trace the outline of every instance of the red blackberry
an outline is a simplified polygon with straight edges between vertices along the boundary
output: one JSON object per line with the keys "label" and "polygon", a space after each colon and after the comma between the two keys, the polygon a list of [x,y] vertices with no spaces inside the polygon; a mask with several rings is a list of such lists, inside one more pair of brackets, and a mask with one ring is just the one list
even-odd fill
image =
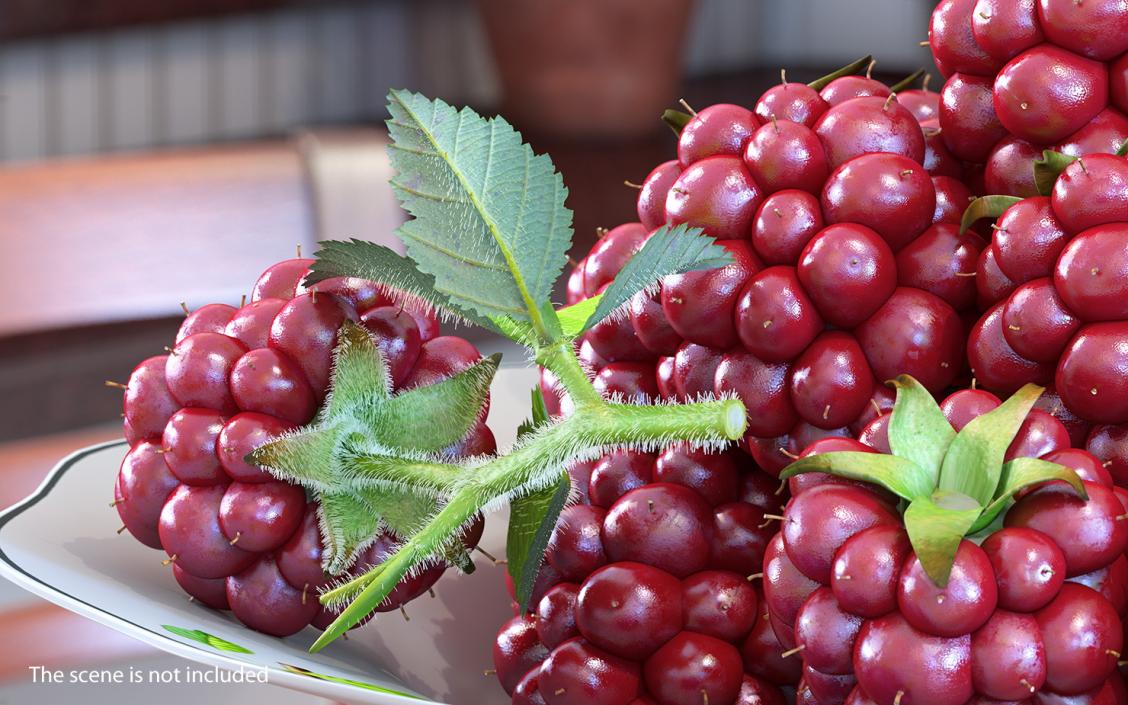
{"label": "red blackberry", "polygon": [[[781,504],[774,483],[739,450],[709,455],[674,445],[658,455],[623,450],[606,456],[590,467],[572,466],[573,483],[587,485],[582,501],[565,509],[552,536],[527,615],[517,617],[500,630],[494,654],[500,681],[516,702],[574,703],[588,700],[616,704],[647,702],[669,705],[705,698],[714,703],[745,703],[743,692],[769,703],[783,702],[779,686],[794,684],[798,677],[788,665],[772,665],[781,650],[759,605],[758,574],[773,529],[764,517]],[[606,663],[606,670],[591,666],[597,661]],[[516,629],[523,635],[517,647]]]}
{"label": "red blackberry", "polygon": [[[834,434],[867,416],[876,382],[908,371],[937,393],[954,382],[963,369],[964,325],[959,314],[974,309],[977,296],[974,269],[984,243],[975,235],[959,233],[956,225],[970,193],[948,176],[931,176],[920,163],[925,155],[924,133],[911,112],[896,101],[875,94],[836,101],[809,95],[809,87],[788,83],[768,92],[753,112],[730,105],[713,106],[688,119],[679,142],[679,159],[657,167],[644,183],[638,201],[641,224],[621,225],[604,235],[571,276],[568,299],[572,303],[597,294],[648,238],[648,229],[667,222],[700,225],[732,253],[735,263],[725,269],[667,277],[657,295],[635,299],[628,317],[603,324],[583,338],[582,349],[605,390],[631,398],[687,398],[706,391],[737,394],[749,410],[748,452],[769,472],[777,472],[788,460],[776,449],[790,446],[783,437]],[[542,384],[552,411],[567,410],[568,401],[558,401],[551,379]],[[780,119],[779,113],[803,118],[806,124]],[[798,110],[798,104],[827,107],[814,111]],[[791,95],[793,110],[781,104],[783,94]]]}
{"label": "red blackberry", "polygon": [[1123,303],[1128,292],[1123,283],[1128,267],[1122,240],[1128,232],[1128,158],[1106,154],[1087,154],[1067,164],[1053,183],[1051,196],[1036,196],[1009,203],[995,199],[996,209],[974,208],[970,216],[1001,210],[988,252],[1008,285],[987,297],[992,306],[973,328],[967,351],[974,374],[986,389],[1006,393],[1028,382],[1053,385],[1054,394],[1047,402],[1047,410],[1068,424],[1074,443],[1091,431],[1089,449],[1110,465],[1118,482],[1128,481],[1121,469],[1122,450],[1108,440],[1128,419],[1124,383],[1128,366],[1128,309]]}
{"label": "red blackberry", "polygon": [[[887,489],[919,475],[927,456],[910,454],[899,475],[867,474],[865,466],[894,468],[889,456],[857,448],[851,441],[820,441],[789,472],[793,495],[782,516],[782,528],[765,559],[765,603],[781,643],[795,642],[789,654],[803,661],[807,702],[874,704],[1029,702],[1106,702],[1088,696],[1122,686],[1115,671],[1123,642],[1122,627],[1128,584],[1126,508],[1097,460],[1084,450],[1069,448],[1068,432],[1055,418],[1033,408],[1020,426],[1016,422],[1035,399],[1028,388],[987,419],[1000,405],[999,399],[977,389],[951,394],[939,407],[917,386],[892,412],[902,415],[896,442],[900,451],[929,447],[913,438],[952,438],[953,431],[964,428],[984,440],[996,429],[1006,429],[996,443],[1014,433],[1006,458],[1044,458],[1023,464],[1055,479],[1039,483],[1033,477],[1024,484],[1006,472],[990,493],[1017,491],[1017,501],[994,520],[982,514],[971,538],[952,544],[946,572],[937,577],[935,538],[944,508],[926,516],[913,513],[915,503],[935,501],[955,512],[973,506],[977,515],[985,505],[954,488],[966,488],[946,462],[939,472],[941,487],[929,498],[911,500],[903,518],[889,501]],[[807,470],[817,469],[888,483],[883,487]],[[952,425],[944,436],[934,424]],[[946,452],[964,442],[962,433]],[[1062,482],[1072,469],[1072,486]]]}
{"label": "red blackberry", "polygon": [[1074,156],[1096,152],[1113,153],[1128,139],[1128,18],[1128,7],[1116,0],[1039,0],[1035,2],[1008,2],[1004,0],[942,0],[933,12],[929,36],[934,62],[947,81],[941,93],[939,122],[945,144],[961,161],[985,166],[986,192],[1026,197],[1038,195],[1030,171],[1030,162],[1047,147]]}
{"label": "red blackberry", "polygon": [[[243,460],[248,453],[272,439],[311,420],[326,395],[332,354],[339,326],[346,320],[358,321],[368,329],[388,363],[394,385],[401,389],[431,383],[465,368],[480,357],[472,345],[461,339],[438,336],[437,322],[430,313],[394,303],[369,282],[351,279],[329,280],[307,291],[301,283],[313,260],[293,258],[271,266],[256,281],[250,302],[239,308],[213,303],[188,314],[168,355],[148,358],[135,368],[124,389],[124,428],[131,448],[124,458],[115,488],[115,505],[125,526],[141,543],[166,551],[180,587],[207,606],[230,610],[250,628],[279,636],[291,634],[310,624],[324,626],[330,621],[316,594],[331,578],[323,571],[316,503],[308,503],[302,488],[281,482]],[[427,589],[444,572],[441,566],[404,581],[379,609],[394,610]],[[379,563],[393,546],[393,537],[385,535],[360,556],[357,567]],[[463,445],[477,453],[494,451],[493,434],[481,423]]]}

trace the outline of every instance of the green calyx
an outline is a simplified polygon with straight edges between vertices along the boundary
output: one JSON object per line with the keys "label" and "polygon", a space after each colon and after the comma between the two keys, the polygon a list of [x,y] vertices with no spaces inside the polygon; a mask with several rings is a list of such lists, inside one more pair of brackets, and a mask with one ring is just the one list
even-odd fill
{"label": "green calyx", "polygon": [[[807,84],[812,89],[819,91],[837,78],[853,75],[870,70],[874,62],[872,56],[866,55],[838,69]],[[661,116],[661,119],[676,135],[680,135],[684,127],[695,115],[684,111],[673,109],[666,109]],[[917,80],[926,74],[926,70],[922,68],[910,75],[894,86],[892,90],[895,93],[910,86]]]}
{"label": "green calyx", "polygon": [[811,88],[817,91],[820,91],[836,79],[857,74],[861,72],[870,70],[874,60],[871,55],[866,55],[834,71],[807,84]]}
{"label": "green calyx", "polygon": [[1051,195],[1056,181],[1061,174],[1069,165],[1078,160],[1076,157],[1052,150],[1044,150],[1042,156],[1034,161],[1033,168],[1035,185],[1040,195],[1045,196]]}
{"label": "green calyx", "polygon": [[[1052,150],[1044,150],[1042,156],[1032,161],[1033,181],[1040,196],[1050,196],[1059,177],[1072,164],[1079,158]],[[974,223],[983,218],[997,219],[1011,206],[1024,199],[1018,197],[1002,195],[989,195],[975,199],[964,212],[961,221],[961,234],[971,227]],[[1113,154],[1120,157],[1128,156],[1128,140]]]}
{"label": "green calyx", "polygon": [[[1039,194],[1043,196],[1048,196],[1052,194],[1055,182],[1068,166],[1080,159],[1078,157],[1051,150],[1044,150],[1042,156],[1034,161],[1034,181]],[[1123,157],[1128,156],[1128,139],[1114,152],[1114,156]]]}
{"label": "green calyx", "polygon": [[907,76],[900,81],[890,87],[890,92],[896,94],[909,89],[919,80],[927,75],[927,70],[924,68],[919,68],[911,74]]}
{"label": "green calyx", "polygon": [[969,204],[962,217],[960,227],[960,233],[962,234],[978,221],[984,218],[997,219],[1012,206],[1025,199],[1018,197],[1002,195],[990,195],[977,198]]}
{"label": "green calyx", "polygon": [[554,374],[570,398],[575,411],[563,419],[548,419],[539,391],[534,394],[534,413],[514,447],[497,456],[457,458],[452,449],[474,432],[500,359],[489,357],[438,383],[395,393],[379,347],[363,327],[347,322],[339,332],[330,396],[312,424],[259,448],[247,457],[277,477],[301,485],[319,502],[325,571],[339,576],[382,531],[391,530],[402,540],[396,551],[365,573],[343,577],[319,596],[322,603],[342,611],[310,649],[319,651],[373,611],[406,575],[443,561],[468,572],[474,568],[460,537],[480,515],[507,503],[512,507],[506,556],[520,601],[528,601],[552,529],[572,490],[565,466],[621,448],[657,449],[681,440],[703,448],[719,448],[744,436],[747,410],[738,399],[705,397],[688,404],[633,404],[603,397],[592,384],[576,354],[575,339],[604,319],[623,315],[633,295],[656,287],[665,276],[730,265],[732,256],[697,227],[664,227],[654,232],[602,294],[571,306],[555,307],[549,298],[566,262],[573,234],[563,181],[546,155],[536,155],[504,118],[488,118],[407,91],[392,91],[389,96],[390,160],[397,173],[390,183],[411,218],[398,229],[406,254],[360,240],[324,242],[305,284],[341,277],[365,278],[398,300],[433,308],[445,317],[486,328],[525,347],[534,361]]}
{"label": "green calyx", "polygon": [[[249,454],[247,460],[269,470],[276,477],[303,486],[319,504],[319,521],[323,534],[325,570],[336,575],[353,564],[357,556],[385,527],[402,536],[414,532],[436,509],[436,498],[473,466],[473,462],[456,465],[443,456],[443,450],[463,440],[474,427],[500,360],[499,354],[484,359],[444,381],[392,395],[385,359],[365,328],[347,321],[340,330],[333,371],[332,392],[316,419],[306,427],[264,445]],[[399,485],[402,477],[411,477],[413,484],[427,492],[410,492]],[[455,551],[447,551],[443,557],[461,565],[469,563]]]}
{"label": "green calyx", "polygon": [[994,410],[972,420],[957,434],[930,393],[913,378],[904,374],[891,383],[898,391],[888,430],[891,455],[860,452],[837,452],[805,457],[789,465],[780,476],[784,479],[806,472],[822,472],[879,485],[904,500],[904,521],[912,546],[928,576],[941,588],[947,583],[958,546],[964,537],[988,531],[1000,514],[1013,503],[1013,496],[1023,488],[1050,481],[1062,481],[1070,485],[1081,498],[1088,499],[1081,479],[1070,468],[1034,458],[1017,458],[1007,461],[1004,455],[1043,389],[1035,385],[1026,385]]}

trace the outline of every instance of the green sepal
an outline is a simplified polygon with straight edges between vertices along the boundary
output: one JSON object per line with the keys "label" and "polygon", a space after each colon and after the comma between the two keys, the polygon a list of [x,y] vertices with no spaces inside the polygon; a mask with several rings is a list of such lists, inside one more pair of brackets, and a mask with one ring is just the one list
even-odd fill
{"label": "green sepal", "polygon": [[1128,141],[1127,139],[1115,153],[1115,156],[1122,157],[1128,156]]}
{"label": "green sepal", "polygon": [[908,89],[919,79],[926,74],[926,69],[922,67],[892,86],[890,86],[890,92],[896,94]]}
{"label": "green sepal", "polygon": [[432,495],[442,494],[451,490],[459,478],[461,468],[456,465],[421,459],[379,454],[352,449],[342,460],[343,476],[348,484],[357,488],[383,488],[420,490]]}
{"label": "green sepal", "polygon": [[994,220],[1001,216],[1006,210],[1023,199],[1018,197],[997,195],[979,197],[971,202],[962,215],[960,227],[960,234],[964,233],[977,221],[984,218],[990,218]]}
{"label": "green sepal", "polygon": [[556,310],[563,332],[566,336],[573,337],[580,335],[585,329],[585,324],[601,303],[604,294],[601,293],[568,306]]}
{"label": "green sepal", "polygon": [[931,394],[919,382],[909,375],[901,375],[892,382],[896,389],[896,402],[893,408],[888,431],[889,443],[893,454],[910,460],[929,475],[928,481],[931,487],[937,486],[944,457],[956,433]]}
{"label": "green sepal", "polygon": [[873,61],[873,57],[869,54],[807,84],[811,88],[819,92],[830,83],[838,78],[856,74],[868,68]]}
{"label": "green sepal", "polygon": [[570,493],[571,483],[568,473],[564,471],[555,484],[517,499],[512,503],[508,528],[506,552],[508,572],[514,583],[516,600],[522,611],[527,608],[550,538]]}
{"label": "green sepal", "polygon": [[[359,488],[356,495],[369,506],[374,516],[379,517],[381,523],[397,535],[402,537],[411,535],[418,531],[437,510],[438,504],[426,491],[412,490],[392,490],[385,488]],[[473,563],[466,551],[464,546],[455,542],[443,546],[439,554],[443,559],[466,574],[474,571]]]}
{"label": "green sepal", "polygon": [[339,469],[336,459],[341,444],[340,440],[344,432],[337,426],[302,429],[275,439],[261,446],[245,456],[244,461],[269,471],[272,475],[315,491],[331,491]]}
{"label": "green sepal", "polygon": [[1043,390],[1039,385],[1027,384],[995,409],[970,421],[956,436],[950,445],[941,470],[939,488],[968,495],[984,506],[991,502],[999,485],[1005,453]]}
{"label": "green sepal", "polygon": [[348,568],[355,560],[358,553],[370,544],[379,531],[379,520],[367,503],[354,494],[343,492],[319,492],[316,497],[319,503],[318,515],[324,549],[322,559],[326,572],[336,574]]}
{"label": "green sepal", "polygon": [[685,112],[672,109],[666,109],[661,116],[661,120],[673,131],[675,135],[679,135],[687,123],[691,120],[693,116]]}
{"label": "green sepal", "polygon": [[938,490],[931,495],[919,497],[912,501],[904,513],[905,526],[915,553],[927,575],[941,589],[947,585],[951,570],[959,545],[981,514],[983,508],[971,498],[960,493]]}
{"label": "green sepal", "polygon": [[365,328],[348,322],[340,329],[329,400],[313,423],[264,445],[248,455],[247,460],[269,470],[276,477],[302,485],[321,502],[319,517],[326,570],[335,574],[347,568],[384,525],[403,537],[414,533],[437,510],[436,497],[451,490],[461,467],[445,464],[425,453],[441,451],[463,439],[476,424],[500,359],[498,354],[478,361],[459,373],[440,382],[388,396],[389,378],[379,348]]}
{"label": "green sepal", "polygon": [[1019,457],[1007,462],[1003,465],[998,491],[995,498],[984,508],[982,516],[971,529],[973,533],[988,527],[992,522],[1010,503],[1014,495],[1025,488],[1045,482],[1063,481],[1075,490],[1080,498],[1087,500],[1088,496],[1081,478],[1070,468],[1040,459],[1025,457]]}
{"label": "green sepal", "polygon": [[1052,150],[1044,150],[1041,158],[1035,160],[1033,164],[1034,178],[1035,185],[1040,195],[1045,196],[1051,195],[1056,180],[1067,167],[1078,158]]}
{"label": "green sepal", "polygon": [[[567,337],[571,338],[580,335],[584,329],[584,324],[598,306],[603,297],[601,293],[572,305],[553,310],[555,321],[554,327],[556,339]],[[526,321],[520,321],[507,317],[491,317],[491,321],[502,335],[527,347],[536,348],[539,344],[531,325]],[[546,310],[546,320],[553,320],[548,316]]]}
{"label": "green sepal", "polygon": [[372,515],[399,536],[404,537],[414,534],[436,510],[437,504],[433,497],[425,493],[384,488],[372,488],[362,487],[355,490],[355,496],[367,505]]}
{"label": "green sepal", "polygon": [[786,467],[780,475],[782,481],[795,475],[808,472],[822,472],[845,478],[868,482],[881,486],[908,501],[931,493],[934,487],[929,478],[929,474],[909,459],[895,456],[874,453],[845,451],[813,455],[797,460]]}
{"label": "green sepal", "polygon": [[612,283],[605,290],[595,310],[584,324],[583,330],[589,329],[624,306],[638,293],[657,286],[664,277],[685,272],[718,268],[732,264],[734,260],[729,252],[716,243],[715,239],[704,234],[703,230],[681,224],[672,227],[665,225],[656,230],[618,273]]}
{"label": "green sepal", "polygon": [[561,323],[558,316],[557,310],[549,300],[545,300],[540,307],[541,315],[547,337],[547,343],[557,342],[563,339],[564,335]]}
{"label": "green sepal", "polygon": [[346,320],[338,331],[338,341],[333,353],[333,380],[332,391],[321,413],[323,417],[332,416],[347,408],[373,400],[387,399],[391,394],[391,379],[387,364],[368,330],[362,326]]}
{"label": "green sepal", "polygon": [[489,393],[491,384],[502,355],[496,353],[474,363],[457,374],[439,382],[402,392],[366,412],[363,417],[375,440],[382,445],[414,451],[438,451],[461,441],[476,424]]}

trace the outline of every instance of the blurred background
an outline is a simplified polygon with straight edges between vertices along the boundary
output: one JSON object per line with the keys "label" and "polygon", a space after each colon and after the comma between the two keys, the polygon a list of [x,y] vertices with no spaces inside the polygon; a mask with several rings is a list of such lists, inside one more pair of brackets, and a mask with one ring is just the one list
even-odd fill
{"label": "blurred background", "polygon": [[[931,61],[925,46],[930,0],[479,0],[161,0],[0,0],[0,261],[4,263],[0,324],[0,509],[29,494],[56,460],[80,445],[119,436],[120,394],[103,386],[104,379],[124,380],[135,362],[169,345],[179,323],[182,301],[192,308],[215,300],[236,304],[264,267],[322,239],[354,236],[385,242],[401,216],[385,183],[390,173],[384,152],[385,93],[402,86],[510,119],[538,151],[551,153],[570,190],[569,204],[576,213],[576,252],[587,252],[597,229],[634,219],[634,194],[622,181],[641,181],[652,166],[675,155],[675,139],[657,117],[683,97],[690,105],[730,102],[748,105],[786,69],[788,81],[808,81],[869,52],[879,59],[873,75],[894,82]],[[0,583],[0,702],[26,702],[28,664],[79,664],[158,657],[142,646]],[[139,689],[115,702],[149,702],[154,694]],[[235,702],[238,692],[223,690],[208,701]],[[302,696],[280,695],[282,702],[311,702]],[[64,630],[75,636],[62,648],[57,637]]]}

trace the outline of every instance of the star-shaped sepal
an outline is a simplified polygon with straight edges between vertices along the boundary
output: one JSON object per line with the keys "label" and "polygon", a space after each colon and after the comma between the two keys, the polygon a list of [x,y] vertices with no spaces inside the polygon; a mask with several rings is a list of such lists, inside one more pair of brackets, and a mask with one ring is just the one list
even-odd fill
{"label": "star-shaped sepal", "polygon": [[[453,376],[433,384],[397,393],[393,391],[386,361],[366,328],[348,321],[340,328],[329,394],[317,417],[308,425],[258,448],[247,457],[277,478],[303,486],[319,504],[319,518],[324,547],[323,566],[329,574],[340,574],[386,529],[404,537],[414,534],[436,510],[460,476],[482,461],[472,458],[455,463],[441,454],[443,450],[465,439],[481,416],[501,356],[485,357]],[[462,567],[472,566],[464,551],[453,547],[444,550],[443,559]]]}

